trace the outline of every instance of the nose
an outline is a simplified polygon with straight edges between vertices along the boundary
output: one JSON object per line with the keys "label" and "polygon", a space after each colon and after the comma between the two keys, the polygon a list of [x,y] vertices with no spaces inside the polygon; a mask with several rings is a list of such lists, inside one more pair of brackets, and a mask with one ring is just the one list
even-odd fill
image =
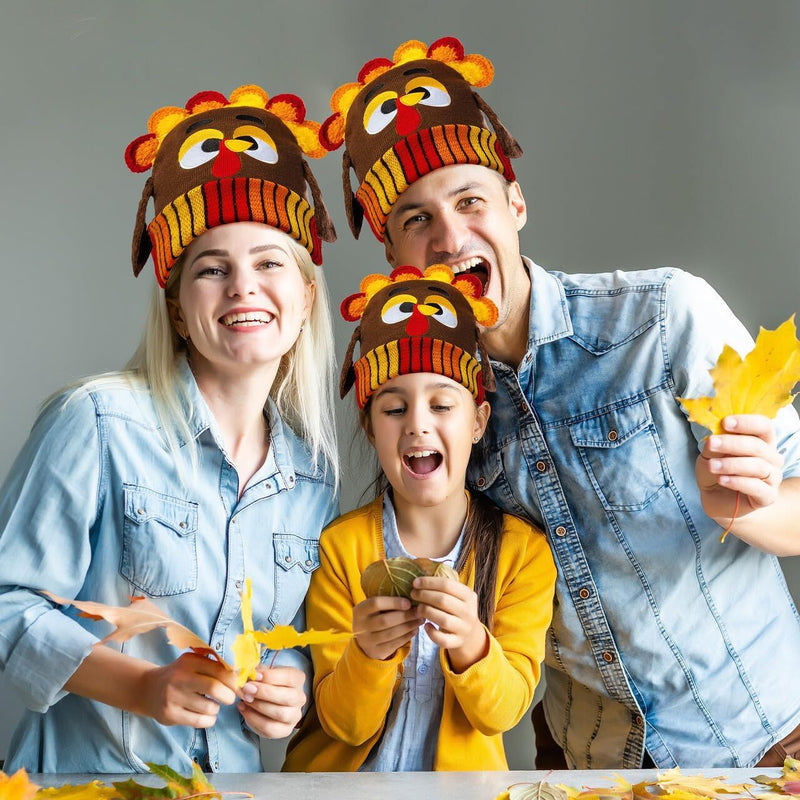
{"label": "nose", "polygon": [[417,436],[429,433],[430,429],[428,417],[427,407],[419,404],[410,405],[405,415],[405,433],[409,436]]}
{"label": "nose", "polygon": [[469,234],[465,223],[455,211],[447,211],[440,213],[433,217],[429,225],[430,236],[429,240],[430,254],[430,263],[446,260],[446,256],[452,257],[458,255],[465,247],[469,238]]}
{"label": "nose", "polygon": [[233,297],[237,296],[242,297],[256,293],[256,275],[253,269],[241,266],[234,265],[229,272],[228,281],[228,292],[229,296]]}

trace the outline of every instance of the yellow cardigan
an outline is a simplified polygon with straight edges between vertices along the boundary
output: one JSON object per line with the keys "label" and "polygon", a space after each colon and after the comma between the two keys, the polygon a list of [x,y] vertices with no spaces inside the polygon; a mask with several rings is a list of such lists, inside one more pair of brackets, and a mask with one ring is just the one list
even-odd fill
{"label": "yellow cardigan", "polygon": [[[436,770],[507,770],[502,734],[519,722],[532,701],[544,655],[545,635],[551,619],[556,569],[544,534],[519,518],[504,514],[503,535],[498,564],[495,609],[488,654],[461,674],[452,671],[445,651],[439,651],[445,680],[443,710],[434,765]],[[311,646],[314,669],[313,703],[289,745],[283,771],[356,771],[381,736],[394,693],[401,681],[408,644],[387,661],[370,659],[354,640]],[[306,602],[307,623],[310,628],[351,630],[353,607],[366,598],[360,584],[361,571],[370,563],[385,556],[382,531],[382,496],[368,505],[344,515],[329,525],[320,538],[320,567],[313,574]],[[471,586],[474,582],[474,564],[470,558],[460,578]]]}

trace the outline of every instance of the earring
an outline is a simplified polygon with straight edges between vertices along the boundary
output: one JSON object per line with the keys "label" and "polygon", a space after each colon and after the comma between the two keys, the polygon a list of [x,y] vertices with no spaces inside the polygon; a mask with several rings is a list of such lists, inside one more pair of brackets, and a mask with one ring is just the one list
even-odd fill
{"label": "earring", "polygon": [[480,437],[479,435],[475,435],[473,438],[473,443],[477,443],[480,439]]}
{"label": "earring", "polygon": [[299,331],[301,333],[304,331],[306,320],[304,319],[301,324]]}

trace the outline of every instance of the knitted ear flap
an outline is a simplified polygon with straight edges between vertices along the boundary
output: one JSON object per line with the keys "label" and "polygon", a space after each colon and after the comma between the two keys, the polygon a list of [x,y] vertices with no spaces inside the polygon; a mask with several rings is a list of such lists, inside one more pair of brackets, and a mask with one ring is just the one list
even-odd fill
{"label": "knitted ear flap", "polygon": [[305,180],[311,191],[318,234],[323,241],[328,242],[335,242],[337,238],[335,228],[324,203],[317,183],[306,160],[302,159],[303,170]]}
{"label": "knitted ear flap", "polygon": [[138,276],[151,253],[152,245],[146,228],[145,219],[148,201],[153,195],[153,179],[151,175],[146,182],[138,206],[132,242],[132,264],[134,276]]}
{"label": "knitted ear flap", "polygon": [[523,151],[519,144],[499,119],[493,110],[474,90],[472,94],[478,106],[490,122],[505,153],[510,158],[516,158],[522,155]]}
{"label": "knitted ear flap", "polygon": [[358,325],[354,331],[349,344],[344,359],[340,379],[340,398],[344,398],[352,387],[355,382],[355,370],[353,366],[353,354],[356,343],[360,341],[360,325]]}
{"label": "knitted ear flap", "polygon": [[342,180],[343,184],[346,213],[349,225],[354,237],[358,239],[362,225],[364,212],[362,207],[352,190],[352,186],[350,180],[350,171],[352,167],[352,162],[346,149],[343,155],[343,167]]}
{"label": "knitted ear flap", "polygon": [[485,348],[480,333],[480,329],[476,325],[476,335],[479,351],[481,358],[481,370],[483,386],[485,390],[492,392],[496,391],[496,381],[489,357],[488,353]]}

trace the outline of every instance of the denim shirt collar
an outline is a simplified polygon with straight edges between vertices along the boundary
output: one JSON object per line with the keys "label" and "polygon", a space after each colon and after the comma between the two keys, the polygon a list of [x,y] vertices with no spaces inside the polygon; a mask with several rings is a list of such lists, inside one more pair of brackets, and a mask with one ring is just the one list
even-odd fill
{"label": "denim shirt collar", "polygon": [[563,284],[554,276],[547,272],[528,258],[523,256],[523,263],[529,273],[531,284],[528,336],[528,351],[538,346],[573,334],[573,329]]}
{"label": "denim shirt collar", "polygon": [[[203,432],[208,431],[216,445],[226,458],[230,460],[223,443],[216,419],[208,407],[197,384],[187,359],[183,356],[178,363],[178,379],[182,386],[181,401],[189,423],[189,428],[196,440]],[[285,488],[292,488],[296,482],[295,469],[284,423],[271,396],[265,405],[265,414],[269,428],[270,444],[269,451],[264,464],[256,473],[257,478],[264,478],[279,473]],[[181,447],[187,442],[181,441]]]}

